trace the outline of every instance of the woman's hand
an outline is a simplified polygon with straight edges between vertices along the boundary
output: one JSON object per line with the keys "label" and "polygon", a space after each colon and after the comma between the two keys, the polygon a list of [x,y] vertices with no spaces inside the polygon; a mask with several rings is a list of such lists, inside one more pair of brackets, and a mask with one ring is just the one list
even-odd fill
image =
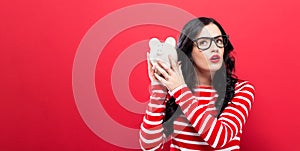
{"label": "woman's hand", "polygon": [[171,56],[169,56],[169,59],[171,64],[171,68],[166,66],[163,62],[159,61],[156,63],[159,65],[154,66],[154,70],[155,69],[161,73],[161,75],[159,75],[155,72],[154,71],[154,75],[158,81],[162,83],[167,87],[169,91],[171,91],[180,86],[184,84],[186,84],[185,83],[182,72],[180,63],[175,63],[175,62]]}
{"label": "woman's hand", "polygon": [[154,71],[155,73],[154,68],[150,60],[149,54],[147,51],[147,57],[148,71],[148,75],[152,83],[153,82],[159,82],[155,76],[154,75]]}

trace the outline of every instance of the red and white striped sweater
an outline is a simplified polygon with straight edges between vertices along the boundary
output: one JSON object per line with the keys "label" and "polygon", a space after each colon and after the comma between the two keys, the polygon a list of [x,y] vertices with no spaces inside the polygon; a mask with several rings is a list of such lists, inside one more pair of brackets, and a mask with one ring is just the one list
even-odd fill
{"label": "red and white striped sweater", "polygon": [[[219,118],[214,117],[217,113],[214,105],[218,95],[212,87],[206,86],[200,86],[194,89],[194,93],[193,94],[185,84],[168,93],[176,98],[175,102],[180,106],[184,114],[178,117],[174,122],[174,132],[171,136],[171,143],[170,150],[175,151],[180,150],[184,151],[215,150],[240,150],[240,138],[250,110],[254,99],[254,88],[252,84],[247,81],[238,81],[235,86],[235,96],[221,114]],[[166,99],[169,96],[166,88],[158,83],[152,83],[151,88],[152,93],[150,97],[150,101],[147,107],[146,112],[141,125],[140,136],[140,145],[143,150],[162,150],[163,144],[166,139],[163,133],[162,121],[163,121]]]}

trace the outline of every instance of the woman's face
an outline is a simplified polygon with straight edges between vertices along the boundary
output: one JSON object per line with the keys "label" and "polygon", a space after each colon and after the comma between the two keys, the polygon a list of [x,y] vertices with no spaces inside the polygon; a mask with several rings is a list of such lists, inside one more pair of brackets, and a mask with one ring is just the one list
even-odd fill
{"label": "woman's face", "polygon": [[[220,48],[214,43],[219,41],[217,40],[214,41],[211,41],[211,45],[208,49],[204,50],[199,49],[196,44],[193,47],[192,54],[192,58],[196,67],[196,68],[200,73],[209,71],[214,73],[215,72],[221,68],[223,61],[224,48]],[[195,38],[196,39],[202,37],[216,37],[222,35],[221,31],[219,29],[215,24],[211,23],[207,25],[206,25]],[[198,45],[204,46],[210,44],[205,41],[198,40]]]}

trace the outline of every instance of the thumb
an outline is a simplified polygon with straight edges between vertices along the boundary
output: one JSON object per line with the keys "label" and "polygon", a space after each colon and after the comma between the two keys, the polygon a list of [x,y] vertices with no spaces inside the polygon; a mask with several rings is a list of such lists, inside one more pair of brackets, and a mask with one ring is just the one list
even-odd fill
{"label": "thumb", "polygon": [[181,74],[182,74],[182,68],[181,70],[182,65],[180,64],[179,63],[178,69]]}
{"label": "thumb", "polygon": [[182,65],[180,64],[178,68],[179,73],[183,80],[184,80],[184,78],[182,70]]}

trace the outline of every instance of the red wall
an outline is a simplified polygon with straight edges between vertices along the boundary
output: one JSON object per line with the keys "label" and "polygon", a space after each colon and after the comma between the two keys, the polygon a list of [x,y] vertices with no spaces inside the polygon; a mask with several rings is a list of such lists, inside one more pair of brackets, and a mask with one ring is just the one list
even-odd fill
{"label": "red wall", "polygon": [[[147,50],[146,40],[154,36],[164,39],[168,36],[179,37],[178,29],[171,28],[185,25],[184,15],[188,13],[195,16],[208,16],[217,19],[223,26],[229,35],[234,46],[237,66],[237,75],[242,79],[250,80],[256,87],[256,98],[242,137],[241,151],[270,150],[276,151],[289,150],[296,150],[298,141],[300,122],[298,115],[300,103],[297,92],[300,83],[298,70],[300,66],[299,59],[299,44],[300,24],[299,20],[300,8],[299,2],[295,0],[279,1],[264,1],[254,0],[247,2],[236,0],[226,1],[191,1],[183,3],[170,1],[156,2],[165,4],[171,10],[161,11],[151,11],[152,4],[145,4],[151,1],[99,1],[95,0],[75,1],[21,1],[2,1],[0,7],[0,36],[1,40],[0,49],[1,84],[0,97],[1,103],[0,150],[12,151],[23,150],[37,151],[64,150],[82,151],[87,150],[135,150],[122,148],[126,144],[129,149],[137,143],[137,132],[142,119],[143,107],[149,96],[149,82],[146,71],[145,54]],[[150,24],[137,19],[139,26],[130,26],[135,20],[130,19],[143,15],[154,23]],[[150,17],[158,14],[165,15],[167,22]],[[141,12],[118,16],[123,11],[137,10]],[[109,37],[112,32],[117,33],[103,45],[101,40]],[[172,14],[173,10],[179,11],[183,16]],[[111,24],[103,24],[104,19],[110,20]],[[144,4],[145,9],[141,9],[136,4]],[[128,100],[131,96],[135,100]],[[138,52],[133,50],[142,49]]]}

